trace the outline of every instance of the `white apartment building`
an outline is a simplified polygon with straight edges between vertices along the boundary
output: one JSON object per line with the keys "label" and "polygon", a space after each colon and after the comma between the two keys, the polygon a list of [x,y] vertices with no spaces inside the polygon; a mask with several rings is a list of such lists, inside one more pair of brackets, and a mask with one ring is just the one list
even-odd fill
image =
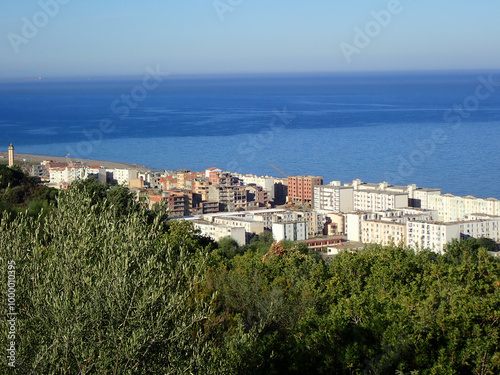
{"label": "white apartment building", "polygon": [[275,240],[278,241],[284,240],[297,241],[304,240],[308,239],[308,223],[305,221],[298,221],[294,222],[273,223],[272,228],[272,232]]}
{"label": "white apartment building", "polygon": [[243,217],[213,217],[213,223],[218,224],[224,225],[230,227],[240,227],[244,228],[247,235],[254,233],[257,234],[261,234],[265,230],[262,222]]}
{"label": "white apartment building", "polygon": [[109,174],[110,179],[114,180],[120,185],[127,185],[129,179],[137,179],[138,177],[138,171],[133,169],[108,169],[107,171]]}
{"label": "white apartment building", "polygon": [[375,214],[370,214],[363,212],[352,212],[354,213],[349,213],[345,215],[345,230],[347,237],[349,241],[361,242],[362,230],[362,222],[366,220],[373,219],[377,218]]}
{"label": "white apartment building", "polygon": [[404,193],[392,192],[380,190],[354,190],[353,202],[355,211],[368,211],[373,212],[408,207],[408,194]]}
{"label": "white apartment building", "polygon": [[52,185],[58,186],[62,183],[70,183],[77,180],[85,179],[86,170],[83,166],[79,165],[74,166],[73,165],[65,167],[58,167],[49,169],[50,183]]}
{"label": "white apartment building", "polygon": [[373,191],[376,190],[398,193],[407,193],[409,202],[408,203],[409,206],[426,209],[428,204],[428,197],[432,195],[441,195],[441,189],[436,189],[420,188],[413,184],[405,186],[390,185],[388,182],[374,183],[363,183],[360,179],[356,179],[351,183],[347,183],[343,186],[351,186],[355,190]]}
{"label": "white apartment building", "polygon": [[296,219],[294,214],[292,211],[288,211],[283,209],[274,209],[270,210],[265,210],[251,211],[251,214],[254,220],[262,221],[265,228],[272,231],[272,226],[273,222],[287,222],[292,221]]}
{"label": "white apartment building", "polygon": [[384,245],[402,243],[416,250],[429,249],[436,252],[443,253],[447,245],[451,240],[463,237],[471,237],[475,238],[488,237],[500,243],[500,218],[481,214],[469,215],[467,221],[447,222],[431,221],[436,213],[431,211],[427,216],[425,211],[418,215],[411,215],[405,214],[401,216],[396,215],[392,216],[373,213],[367,214],[348,214],[346,220],[350,222],[348,233],[348,239],[360,237],[361,241],[365,243],[376,243]]}
{"label": "white apartment building", "polygon": [[350,212],[354,210],[353,198],[354,200],[353,188],[339,185],[340,182],[334,181],[327,185],[318,185],[313,187],[313,207],[317,210],[322,210],[335,213]]}
{"label": "white apartment building", "polygon": [[201,220],[193,220],[194,228],[200,230],[200,234],[203,236],[207,236],[216,241],[220,240],[221,238],[229,236],[236,241],[238,245],[242,246],[246,244],[246,233],[244,227],[234,227],[221,224],[216,224]]}
{"label": "white apartment building", "polygon": [[483,199],[470,196],[462,197],[450,194],[429,196],[428,208],[439,211],[439,219],[445,222],[450,222],[464,220],[467,215],[474,214],[485,214],[495,216],[500,216],[500,201],[494,198]]}
{"label": "white apartment building", "polygon": [[363,225],[363,221],[374,221],[381,220],[387,222],[393,222],[401,224],[406,224],[407,222],[424,221],[434,220],[437,216],[437,211],[419,209],[417,208],[404,208],[397,210],[390,210],[375,212],[355,212],[344,215],[345,217],[345,230],[348,240],[358,242],[362,241]]}
{"label": "white apartment building", "polygon": [[460,230],[462,235],[468,237],[478,238],[483,237],[489,238],[497,242],[500,242],[500,217],[496,216],[480,214],[474,214],[472,215],[467,215],[466,221],[460,222]]}
{"label": "white apartment building", "polygon": [[107,173],[105,168],[97,167],[88,167],[86,168],[85,169],[85,177],[83,178],[87,178],[91,177],[96,179],[103,184],[106,184],[107,180]]}
{"label": "white apartment building", "polygon": [[254,185],[260,186],[269,193],[269,197],[272,202],[275,198],[275,192],[274,185],[275,181],[274,178],[267,176],[259,176],[247,174],[246,175],[238,174],[233,175],[241,180],[245,185],[256,184]]}
{"label": "white apartment building", "polygon": [[427,222],[408,222],[406,226],[406,245],[414,249],[422,250],[423,249],[430,249],[435,252],[443,253],[446,246],[453,239],[460,239],[461,228],[459,223]]}

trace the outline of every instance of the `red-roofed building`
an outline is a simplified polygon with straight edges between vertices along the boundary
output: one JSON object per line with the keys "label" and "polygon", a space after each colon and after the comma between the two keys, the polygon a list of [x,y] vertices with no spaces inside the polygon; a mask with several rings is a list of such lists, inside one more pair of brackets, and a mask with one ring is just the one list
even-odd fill
{"label": "red-roofed building", "polygon": [[221,173],[222,171],[221,169],[214,167],[212,167],[205,170],[205,175],[208,179],[210,177],[210,173]]}

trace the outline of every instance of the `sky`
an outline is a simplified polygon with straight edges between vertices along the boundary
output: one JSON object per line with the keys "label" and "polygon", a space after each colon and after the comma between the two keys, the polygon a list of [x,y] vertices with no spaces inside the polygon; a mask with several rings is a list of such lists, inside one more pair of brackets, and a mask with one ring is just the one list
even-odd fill
{"label": "sky", "polygon": [[147,66],[160,66],[162,71],[172,74],[224,74],[282,72],[316,72],[492,69],[500,69],[500,0],[383,0],[360,1],[337,0],[176,0],[99,0],[2,0],[0,7],[0,78],[123,75],[142,74]]}

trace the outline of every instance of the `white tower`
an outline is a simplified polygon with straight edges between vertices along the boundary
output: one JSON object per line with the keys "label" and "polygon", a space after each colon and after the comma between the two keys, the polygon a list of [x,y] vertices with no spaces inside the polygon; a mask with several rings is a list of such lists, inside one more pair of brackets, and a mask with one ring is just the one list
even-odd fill
{"label": "white tower", "polygon": [[14,165],[14,147],[11,143],[8,149],[8,157],[9,167],[15,166]]}

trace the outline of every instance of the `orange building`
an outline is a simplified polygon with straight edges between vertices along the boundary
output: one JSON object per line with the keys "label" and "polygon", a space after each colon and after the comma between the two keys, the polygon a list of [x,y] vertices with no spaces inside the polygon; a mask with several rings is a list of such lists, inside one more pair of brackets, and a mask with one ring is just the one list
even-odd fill
{"label": "orange building", "polygon": [[295,204],[306,205],[310,207],[312,206],[313,198],[313,190],[314,186],[323,184],[323,178],[316,176],[288,176],[288,203]]}

